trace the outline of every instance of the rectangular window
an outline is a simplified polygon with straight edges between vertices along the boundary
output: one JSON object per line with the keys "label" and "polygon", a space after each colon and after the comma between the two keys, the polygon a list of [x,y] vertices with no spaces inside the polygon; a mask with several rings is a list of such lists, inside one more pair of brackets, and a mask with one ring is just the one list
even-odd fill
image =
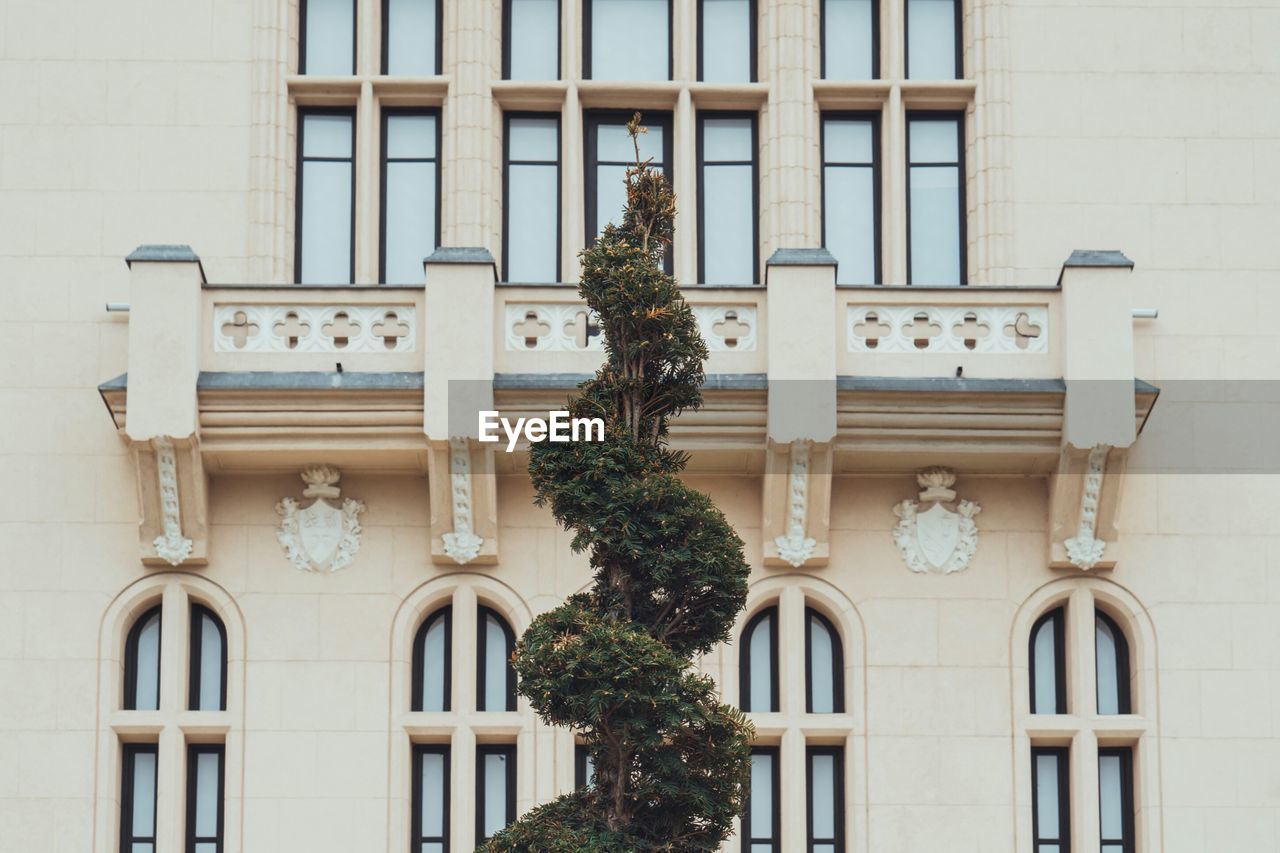
{"label": "rectangular window", "polygon": [[586,0],[584,7],[584,76],[589,79],[604,80],[671,80],[671,0]]}
{"label": "rectangular window", "polygon": [[387,75],[420,76],[439,75],[442,70],[441,39],[442,10],[440,0],[382,0],[382,73]]}
{"label": "rectangular window", "polygon": [[698,203],[699,281],[703,283],[728,284],[755,284],[758,280],[756,114],[702,113],[699,117],[697,142],[699,171]]}
{"label": "rectangular window", "polygon": [[187,748],[186,853],[222,853],[224,832],[223,799],[225,769],[224,764],[224,749],[223,745],[193,744]]}
{"label": "rectangular window", "polygon": [[504,234],[504,280],[527,283],[557,282],[560,277],[560,201],[559,138],[560,120],[557,114],[513,114],[506,115]]}
{"label": "rectangular window", "polygon": [[966,283],[964,174],[963,161],[963,115],[957,113],[915,112],[908,115],[908,283],[927,285],[960,285]]}
{"label": "rectangular window", "polygon": [[1032,747],[1033,821],[1034,853],[1067,853],[1070,849],[1070,832],[1068,749],[1059,747]]}
{"label": "rectangular window", "polygon": [[308,284],[350,284],[354,278],[354,261],[353,248],[355,174],[354,170],[355,126],[353,109],[299,109],[295,252],[295,281]]}
{"label": "rectangular window", "polygon": [[879,3],[875,0],[823,0],[821,16],[822,58],[822,78],[835,80],[869,80],[879,78]]}
{"label": "rectangular window", "polygon": [[121,804],[120,831],[122,853],[156,853],[157,744],[124,744],[123,749],[123,764],[120,800]]}
{"label": "rectangular window", "polygon": [[808,793],[808,811],[807,820],[809,853],[844,853],[844,784],[843,749],[839,747],[809,747],[806,751],[806,777]]}
{"label": "rectangular window", "polygon": [[1132,749],[1126,748],[1103,748],[1099,750],[1100,841],[1102,853],[1135,853],[1134,803]]}
{"label": "rectangular window", "polygon": [[476,822],[477,844],[481,844],[515,820],[516,748],[512,746],[481,745],[477,747],[476,770],[477,787],[476,792]]}
{"label": "rectangular window", "polygon": [[503,78],[515,80],[556,80],[560,78],[560,0],[506,0],[504,7],[504,31]]}
{"label": "rectangular window", "polygon": [[411,819],[413,830],[413,839],[411,847],[413,853],[447,853],[449,846],[449,797],[450,753],[448,745],[414,745],[413,752]]}
{"label": "rectangular window", "polygon": [[875,113],[828,113],[823,116],[822,132],[823,182],[823,244],[837,260],[837,282],[841,284],[873,284],[881,281],[880,252],[880,207],[879,118]]}
{"label": "rectangular window", "polygon": [[575,788],[582,788],[594,783],[594,761],[591,755],[589,747],[584,744],[576,744],[575,749]]}
{"label": "rectangular window", "polygon": [[354,0],[301,0],[299,16],[301,37],[299,48],[299,73],[313,75],[350,75],[355,73],[356,7]]}
{"label": "rectangular window", "polygon": [[698,7],[698,80],[710,82],[754,82],[756,78],[757,17],[755,0],[700,0]]}
{"label": "rectangular window", "polygon": [[750,786],[741,831],[743,853],[777,853],[781,852],[779,777],[779,755],[777,747],[758,747],[751,750]]}
{"label": "rectangular window", "polygon": [[380,277],[383,282],[402,284],[421,283],[424,277],[423,262],[439,243],[439,195],[438,166],[439,120],[436,111],[416,109],[388,109],[383,112],[382,131],[381,218]]}
{"label": "rectangular window", "polygon": [[[585,178],[586,242],[590,246],[607,223],[620,224],[626,201],[626,170],[636,164],[636,151],[625,127],[634,111],[599,111],[585,113]],[[643,120],[648,132],[639,136],[640,156],[642,160],[650,158],[652,167],[662,170],[668,181],[672,181],[671,158],[672,144],[670,113],[644,112]],[[667,272],[671,267],[672,251],[667,252]]]}
{"label": "rectangular window", "polygon": [[906,41],[905,47],[907,78],[919,80],[936,80],[959,79],[963,76],[960,44],[961,22],[961,0],[907,0],[905,9]]}

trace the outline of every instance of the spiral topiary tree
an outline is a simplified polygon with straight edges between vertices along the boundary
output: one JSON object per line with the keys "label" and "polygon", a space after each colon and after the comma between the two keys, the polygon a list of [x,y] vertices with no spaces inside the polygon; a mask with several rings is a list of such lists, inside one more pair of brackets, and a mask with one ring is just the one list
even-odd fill
{"label": "spiral topiary tree", "polygon": [[551,853],[715,850],[728,835],[745,802],[752,728],[740,710],[719,702],[712,680],[693,671],[692,659],[728,639],[735,616],[745,604],[749,571],[740,539],[710,499],[679,480],[687,458],[666,445],[670,417],[700,407],[706,348],[694,317],[673,278],[663,271],[663,256],[672,236],[675,199],[663,175],[639,160],[640,114],[628,126],[637,150],[637,165],[627,171],[627,205],[621,226],[608,225],[592,247],[583,252],[579,292],[599,318],[608,359],[568,405],[572,416],[604,418],[605,441],[533,444],[529,469],[539,505],[549,505],[556,519],[574,534],[572,548],[589,551],[595,585],[533,621],[514,652],[520,692],[546,722],[579,730],[595,762],[593,784],[536,809],[490,840],[482,850]]}

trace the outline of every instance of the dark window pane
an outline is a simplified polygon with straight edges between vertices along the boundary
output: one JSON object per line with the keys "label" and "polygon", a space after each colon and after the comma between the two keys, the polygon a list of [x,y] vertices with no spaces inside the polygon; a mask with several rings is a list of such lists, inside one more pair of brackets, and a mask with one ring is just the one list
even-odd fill
{"label": "dark window pane", "polygon": [[477,782],[476,815],[477,843],[487,840],[514,820],[514,794],[516,754],[514,746],[480,746],[477,750]]}
{"label": "dark window pane", "polygon": [[220,745],[191,745],[187,751],[186,844],[187,853],[221,853],[223,842],[223,824],[224,748]]}
{"label": "dark window pane", "polygon": [[297,280],[309,284],[344,284],[352,281],[353,173],[353,136],[354,118],[352,114],[304,113],[300,113],[301,159],[299,170],[297,240],[299,245]]}
{"label": "dark window pane", "polygon": [[914,118],[909,121],[909,227],[911,283],[930,285],[958,285],[964,282],[961,217],[962,173],[959,157],[959,119]]}
{"label": "dark window pane", "polygon": [[125,662],[124,709],[129,710],[157,710],[159,706],[159,684],[161,609],[157,606],[143,614],[136,620],[126,639]]}
{"label": "dark window pane", "polygon": [[599,80],[669,80],[669,0],[588,0],[590,16],[590,77]]}
{"label": "dark window pane", "polygon": [[1099,808],[1101,849],[1106,853],[1132,853],[1135,846],[1133,787],[1132,750],[1126,747],[1118,748],[1099,749]]}
{"label": "dark window pane", "polygon": [[509,44],[509,65],[508,78],[516,80],[559,80],[559,0],[510,0],[510,25],[507,36]]}
{"label": "dark window pane", "polygon": [[876,154],[876,122],[870,118],[826,118],[823,123],[823,157],[824,244],[837,260],[837,282],[844,284],[868,284],[877,282],[878,240],[876,190],[877,173]]}
{"label": "dark window pane", "polygon": [[424,76],[436,75],[438,69],[437,51],[438,41],[437,25],[438,21],[437,0],[387,0],[384,30],[386,61],[385,73],[391,75]]}
{"label": "dark window pane", "polygon": [[749,117],[707,118],[701,120],[702,139],[701,204],[699,219],[702,241],[701,280],[706,283],[729,284],[752,284],[756,282],[755,136],[753,119]]}
{"label": "dark window pane", "polygon": [[438,195],[437,120],[436,114],[390,113],[384,117],[384,143],[386,152],[383,164],[383,183],[385,196],[383,200],[382,247],[383,281],[395,283],[416,283],[423,280],[423,260],[433,252],[436,244]]}
{"label": "dark window pane", "polygon": [[957,0],[907,0],[907,76],[912,79],[940,80],[957,78],[956,39],[957,13]]}
{"label": "dark window pane", "polygon": [[1130,677],[1127,642],[1118,625],[1104,613],[1098,612],[1095,618],[1095,644],[1097,699],[1097,712],[1102,715],[1130,714]]}
{"label": "dark window pane", "polygon": [[753,712],[771,712],[777,710],[777,691],[776,608],[770,608],[757,615],[746,625],[740,648],[740,702],[743,710]]}
{"label": "dark window pane", "polygon": [[415,639],[413,662],[414,693],[412,711],[450,711],[451,661],[451,608],[446,607],[433,612],[422,624]]}
{"label": "dark window pane", "polygon": [[878,75],[874,63],[876,31],[873,0],[823,0],[823,29],[825,41],[823,49],[823,78],[837,80],[862,80],[873,79]]}
{"label": "dark window pane", "polygon": [[189,669],[190,667],[189,706],[190,710],[225,710],[225,682],[226,652],[225,633],[221,621],[207,608],[201,605],[193,605],[191,609]]}
{"label": "dark window pane", "polygon": [[759,747],[751,751],[750,785],[741,830],[742,850],[751,853],[776,853],[780,850],[779,805],[778,780],[779,776],[778,753],[776,748]]}
{"label": "dark window pane", "polygon": [[752,53],[754,49],[752,38],[752,0],[701,0],[701,26],[700,33],[701,79],[710,82],[748,82],[752,80]]}
{"label": "dark window pane", "polygon": [[355,3],[351,0],[303,0],[302,15],[305,21],[302,51],[302,73],[314,75],[349,75],[354,73],[355,49]]}
{"label": "dark window pane", "polygon": [[1035,714],[1053,714],[1066,712],[1065,692],[1065,664],[1063,648],[1065,609],[1059,608],[1041,617],[1032,628],[1030,643],[1031,712]]}
{"label": "dark window pane", "polygon": [[829,620],[812,608],[807,608],[806,612],[807,708],[808,713],[838,713],[844,711],[843,692],[843,658],[839,635]]}
{"label": "dark window pane", "polygon": [[444,853],[447,849],[449,837],[449,810],[450,806],[449,785],[450,754],[449,747],[441,745],[420,746],[413,747],[412,818],[413,846],[422,853]]}
{"label": "dark window pane", "polygon": [[833,853],[844,848],[844,813],[843,750],[838,747],[810,747],[807,751],[808,849],[812,853]]}
{"label": "dark window pane", "polygon": [[1033,821],[1034,839],[1037,851],[1069,848],[1069,830],[1070,826],[1069,801],[1068,749],[1055,747],[1032,747]]}
{"label": "dark window pane", "polygon": [[505,621],[495,611],[482,607],[479,611],[479,634],[477,668],[477,711],[506,711],[515,710],[514,677],[511,661],[511,655],[514,649],[514,634]]}
{"label": "dark window pane", "polygon": [[508,126],[506,229],[506,280],[522,282],[553,282],[558,280],[559,232],[559,125],[557,117],[511,117]]}

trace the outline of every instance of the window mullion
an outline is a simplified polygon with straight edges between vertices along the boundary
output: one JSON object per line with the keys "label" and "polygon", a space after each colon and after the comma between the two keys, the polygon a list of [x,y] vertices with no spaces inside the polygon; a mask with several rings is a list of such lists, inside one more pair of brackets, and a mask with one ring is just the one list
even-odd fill
{"label": "window mullion", "polygon": [[165,586],[162,603],[160,650],[160,684],[159,709],[168,717],[185,709],[187,704],[189,659],[190,605],[186,592],[181,585],[172,583]]}
{"label": "window mullion", "polygon": [[[778,667],[777,679],[779,687],[778,710],[789,717],[805,713],[806,678],[803,645],[806,627],[805,601],[803,591],[793,586],[786,586],[780,593],[777,611],[777,627],[775,657]],[[800,649],[801,653],[796,655],[782,650]]]}
{"label": "window mullion", "polygon": [[[907,189],[906,122],[901,89],[897,83],[891,87],[884,113],[881,153],[881,194],[879,215],[882,223],[881,249],[882,255],[882,283],[898,285],[907,283]],[[886,4],[893,9],[896,4]]]}
{"label": "window mullion", "polygon": [[1071,751],[1071,826],[1073,842],[1081,849],[1089,849],[1089,845],[1096,845],[1100,835],[1098,742],[1095,733],[1088,729],[1083,729],[1075,735]]}
{"label": "window mullion", "polygon": [[[476,742],[475,734],[469,726],[461,725],[452,733],[451,752],[455,759],[451,761],[450,798],[450,851],[470,850],[474,848],[476,837],[476,821],[475,794],[478,776]],[[467,667],[468,677],[460,679],[462,683],[474,682],[474,667]],[[455,594],[455,613],[459,600],[462,596]],[[465,705],[461,713],[466,713]],[[471,628],[474,632],[474,620]]]}
{"label": "window mullion", "polygon": [[355,217],[357,239],[353,248],[355,255],[355,283],[379,281],[378,267],[379,255],[379,186],[380,152],[378,102],[374,97],[372,83],[366,79],[362,84],[356,119],[356,147],[353,160],[356,178]]}
{"label": "window mullion", "polygon": [[1091,591],[1086,588],[1077,588],[1071,595],[1067,610],[1066,641],[1068,696],[1068,712],[1079,717],[1090,718],[1097,717],[1094,602]]}
{"label": "window mullion", "polygon": [[[475,593],[470,587],[463,585],[454,592],[452,615],[452,688],[453,692],[451,708],[459,717],[459,722],[465,726],[476,713],[477,698],[480,687],[476,682],[478,650],[475,641],[477,634],[477,601]],[[455,764],[462,766],[471,763],[460,759],[474,754],[474,741],[469,744],[454,743],[454,755],[461,757]],[[465,781],[466,786],[454,787],[454,791],[474,791],[474,782],[473,778],[468,780],[457,779],[460,785]],[[474,843],[474,832],[469,829],[465,837]]]}

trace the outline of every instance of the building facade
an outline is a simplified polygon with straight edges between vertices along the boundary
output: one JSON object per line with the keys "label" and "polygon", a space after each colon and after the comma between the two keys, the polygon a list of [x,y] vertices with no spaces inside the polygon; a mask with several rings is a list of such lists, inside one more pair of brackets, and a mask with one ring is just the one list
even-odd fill
{"label": "building facade", "polygon": [[687,481],[711,494],[746,541],[753,584],[733,642],[698,662],[755,721],[751,803],[729,850],[1174,853],[1280,850],[1280,466],[1273,449],[1280,342],[1269,321],[1280,308],[1280,8],[1263,0],[225,0],[104,4],[13,1],[0,6],[0,330],[0,806],[0,849],[57,852],[465,851],[527,809],[590,781],[590,761],[572,732],[543,726],[515,693],[509,649],[534,616],[590,583],[590,567],[531,494],[525,445],[482,442],[477,411],[545,415],[603,360],[601,338],[575,291],[579,251],[620,211],[631,114],[644,113],[639,155],[670,176],[680,207],[668,268],[682,283],[711,350],[704,408],[677,419],[670,441],[691,454]]}

